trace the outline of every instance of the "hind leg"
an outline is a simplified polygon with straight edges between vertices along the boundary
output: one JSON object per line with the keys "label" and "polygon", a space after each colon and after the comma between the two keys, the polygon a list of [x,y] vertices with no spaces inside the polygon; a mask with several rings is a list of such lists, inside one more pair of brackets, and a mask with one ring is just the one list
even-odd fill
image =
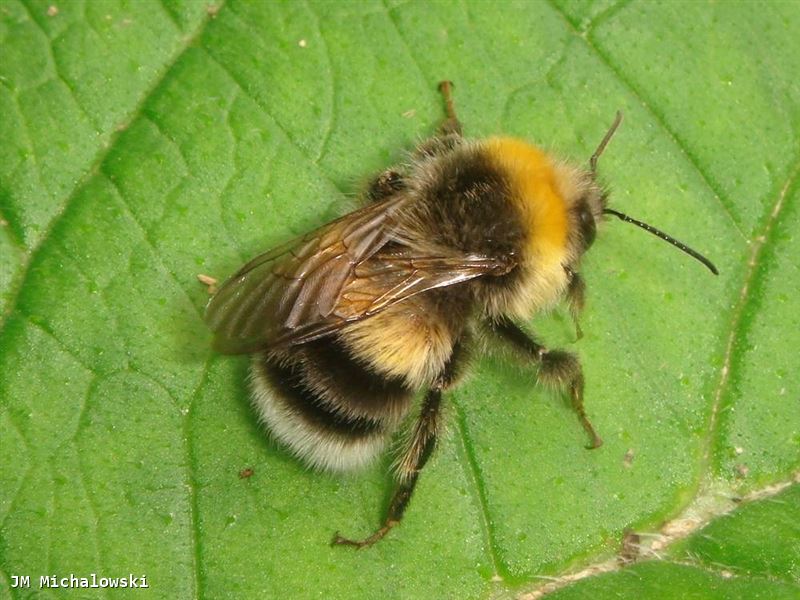
{"label": "hind leg", "polygon": [[368,537],[361,540],[354,540],[342,537],[337,533],[332,541],[332,545],[343,545],[352,546],[358,549],[370,546],[380,540],[394,527],[400,523],[411,498],[421,472],[431,455],[436,445],[440,429],[440,420],[442,393],[455,384],[461,374],[462,368],[468,361],[469,351],[466,341],[462,340],[455,348],[447,364],[426,395],[419,414],[403,451],[396,464],[395,472],[396,486],[384,521],[381,527]]}
{"label": "hind leg", "polygon": [[367,538],[360,540],[354,540],[342,537],[337,532],[331,544],[352,546],[358,549],[370,546],[381,539],[395,526],[399,524],[415,488],[420,472],[427,462],[436,444],[438,432],[441,403],[441,389],[431,389],[427,394],[410,440],[403,454],[397,473],[397,486],[392,497],[385,520],[380,528]]}

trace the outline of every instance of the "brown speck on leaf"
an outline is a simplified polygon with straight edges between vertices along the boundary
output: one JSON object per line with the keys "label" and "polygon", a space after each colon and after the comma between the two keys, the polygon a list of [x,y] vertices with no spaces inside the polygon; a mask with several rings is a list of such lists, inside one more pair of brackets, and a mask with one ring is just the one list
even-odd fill
{"label": "brown speck on leaf", "polygon": [[749,467],[744,464],[738,464],[735,468],[736,476],[739,478],[746,478],[749,473]]}
{"label": "brown speck on leaf", "polygon": [[219,12],[220,8],[220,6],[215,4],[209,4],[206,10],[210,18],[215,18]]}
{"label": "brown speck on leaf", "polygon": [[635,454],[633,449],[629,448],[626,452],[623,458],[623,466],[627,468],[631,467]]}
{"label": "brown speck on leaf", "polygon": [[217,287],[218,280],[215,278],[208,275],[202,274],[198,274],[197,277],[198,281],[207,286],[207,291],[210,296],[216,293],[218,288]]}
{"label": "brown speck on leaf", "polygon": [[241,470],[238,475],[240,479],[245,479],[250,478],[254,474],[254,470],[252,468],[248,467]]}
{"label": "brown speck on leaf", "polygon": [[416,110],[414,109],[409,109],[401,114],[401,116],[408,119],[413,118],[416,114]]}
{"label": "brown speck on leaf", "polygon": [[46,15],[52,17],[56,16],[59,12],[59,8],[55,5],[51,5],[47,8]]}
{"label": "brown speck on leaf", "polygon": [[621,564],[630,564],[636,561],[639,557],[641,553],[641,539],[640,535],[630,529],[626,528],[623,533],[621,548],[619,559]]}

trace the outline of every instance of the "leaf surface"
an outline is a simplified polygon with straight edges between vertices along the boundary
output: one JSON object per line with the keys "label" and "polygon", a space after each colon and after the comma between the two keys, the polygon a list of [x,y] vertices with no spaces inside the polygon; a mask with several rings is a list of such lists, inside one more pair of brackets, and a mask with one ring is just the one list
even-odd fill
{"label": "leaf surface", "polygon": [[589,598],[616,598],[669,597],[713,599],[796,598],[800,592],[800,485],[796,484],[778,493],[749,503],[737,510],[717,517],[700,530],[676,544],[658,559],[642,562],[621,571],[588,579],[548,596],[554,600]]}
{"label": "leaf surface", "polygon": [[[53,574],[146,575],[152,597],[480,597],[526,593],[541,581],[615,554],[625,528],[651,532],[711,489],[740,493],[790,478],[800,467],[800,386],[795,349],[800,345],[798,202],[800,99],[800,17],[789,3],[719,5],[624,2],[481,3],[369,3],[45,2],[0,1],[0,323],[0,598],[26,597],[11,586],[12,576]],[[613,206],[660,227],[712,258],[720,277],[637,228],[609,221],[582,266],[590,293],[579,342],[563,313],[537,317],[528,324],[550,345],[579,353],[587,378],[586,407],[606,444],[592,453],[569,406],[536,387],[534,370],[488,354],[476,363],[471,379],[449,397],[448,428],[400,527],[375,548],[359,553],[327,547],[333,533],[368,535],[379,523],[391,492],[386,460],[364,473],[341,479],[309,472],[268,441],[249,406],[245,359],[215,356],[201,315],[208,297],[196,274],[224,278],[246,259],[351,209],[360,184],[435,130],[443,115],[435,84],[446,77],[456,83],[456,105],[469,137],[503,133],[531,139],[570,161],[586,162],[619,108],[626,121],[599,163]],[[688,567],[701,589],[714,589],[719,579],[682,564],[633,566],[667,583]],[[783,566],[778,586],[797,585],[798,570]]]}

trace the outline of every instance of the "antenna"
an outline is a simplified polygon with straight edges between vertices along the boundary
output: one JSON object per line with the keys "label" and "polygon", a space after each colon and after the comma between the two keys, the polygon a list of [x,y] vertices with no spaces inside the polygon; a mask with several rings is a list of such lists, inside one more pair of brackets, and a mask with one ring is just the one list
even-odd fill
{"label": "antenna", "polygon": [[[707,267],[713,274],[718,275],[718,271],[714,264],[707,258],[676,239],[656,228],[646,223],[639,221],[613,209],[604,208],[602,213],[613,215],[626,222],[631,223],[653,234],[683,251],[699,261]],[[618,118],[596,152],[591,161],[596,162],[596,158],[602,150],[619,122],[620,113],[618,113]]]}
{"label": "antenna", "polygon": [[622,112],[618,110],[615,117],[614,121],[590,159],[590,169],[592,174],[595,175],[597,162],[600,156],[622,122],[623,116]]}

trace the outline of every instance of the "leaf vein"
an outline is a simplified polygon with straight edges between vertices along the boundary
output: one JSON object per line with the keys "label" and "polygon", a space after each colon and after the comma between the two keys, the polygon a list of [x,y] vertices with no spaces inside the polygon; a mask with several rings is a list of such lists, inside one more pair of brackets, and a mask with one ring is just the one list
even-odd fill
{"label": "leaf vein", "polygon": [[329,142],[335,129],[336,115],[336,108],[335,104],[336,96],[336,77],[329,49],[320,25],[320,18],[307,1],[305,3],[307,11],[312,15],[317,34],[322,46],[322,53],[325,58],[326,64],[326,68],[321,69],[323,74],[331,74],[326,79],[326,88],[327,96],[325,100],[322,104],[327,113],[326,121],[314,162],[317,165],[323,158]]}
{"label": "leaf vein", "polygon": [[504,562],[498,552],[498,547],[486,495],[486,487],[481,475],[480,468],[469,437],[465,414],[459,405],[454,400],[453,404],[457,425],[460,450],[462,457],[461,464],[469,480],[472,492],[480,511],[480,525],[482,530],[487,553],[490,559],[494,575],[502,577],[501,572],[507,570]]}
{"label": "leaf vein", "polygon": [[17,251],[24,255],[27,249],[23,242],[22,238],[20,236],[20,231],[13,227],[9,219],[5,216],[4,212],[0,209],[0,230],[4,229],[7,232],[8,238],[11,243]]}
{"label": "leaf vein", "polygon": [[738,355],[746,350],[737,347],[736,341],[743,335],[744,317],[747,307],[752,300],[751,291],[754,283],[761,270],[764,249],[774,242],[773,233],[774,227],[782,213],[788,193],[796,184],[800,175],[800,159],[798,159],[778,194],[768,217],[760,233],[752,241],[746,269],[733,315],[725,348],[723,362],[714,394],[706,437],[704,441],[703,456],[703,470],[709,471],[713,443],[719,434],[720,415],[726,404],[725,393],[728,388],[733,363]]}
{"label": "leaf vein", "polygon": [[62,204],[55,212],[43,229],[43,233],[38,243],[28,254],[25,260],[21,261],[22,271],[17,279],[17,286],[11,290],[7,309],[0,317],[0,333],[4,331],[8,316],[17,308],[21,292],[29,276],[31,265],[47,242],[51,233],[67,212],[69,208],[94,176],[116,146],[116,142],[125,128],[141,114],[148,101],[167,79],[169,74],[200,35],[213,17],[209,13],[199,24],[169,60],[165,61],[163,69],[159,76],[155,77],[151,86],[144,91],[139,100],[125,116],[120,120],[120,124],[109,137],[108,144],[101,146],[80,177],[76,177],[77,182]]}
{"label": "leaf vein", "polygon": [[269,111],[267,106],[264,105],[262,100],[255,95],[249,92],[247,88],[227,65],[218,58],[207,48],[205,48],[206,55],[220,67],[243,94],[252,100],[255,104],[283,136],[288,143],[298,151],[309,164],[317,167],[317,174],[325,181],[342,194],[344,193],[335,181],[322,171],[319,168],[303,147],[288,132]]}
{"label": "leaf vein", "polygon": [[[98,566],[98,571],[103,572],[107,571],[106,566],[103,560],[103,553],[101,552],[100,533],[100,513],[97,508],[95,500],[91,492],[87,479],[88,471],[82,457],[82,453],[78,452],[78,467],[80,474],[80,482],[86,495],[87,501],[92,517],[92,526],[95,549],[95,559]],[[108,596],[108,591],[104,590],[106,598]],[[84,404],[84,409],[88,402],[88,398]]]}
{"label": "leaf vein", "polygon": [[24,474],[20,480],[16,490],[13,495],[11,501],[8,506],[8,509],[0,522],[0,531],[6,532],[8,520],[13,513],[18,501],[18,499],[26,482],[34,468],[33,465],[29,465],[25,470]]}
{"label": "leaf vein", "polygon": [[719,186],[701,166],[698,158],[690,151],[688,146],[675,130],[669,127],[665,118],[634,84],[624,76],[618,67],[612,61],[610,56],[602,52],[599,45],[592,39],[591,32],[585,36],[578,30],[563,11],[555,4],[554,0],[546,0],[552,9],[560,15],[576,37],[584,41],[587,46],[609,70],[619,82],[625,86],[641,105],[653,118],[657,124],[686,159],[688,163],[700,177],[704,184],[712,194],[725,215],[743,240],[747,239],[740,221],[734,213],[729,199],[724,195]]}
{"label": "leaf vein", "polygon": [[714,519],[726,516],[744,504],[767,499],[783,491],[793,484],[800,483],[800,472],[796,472],[789,480],[768,485],[747,495],[736,503],[731,500],[732,494],[728,494],[728,501],[714,505],[703,513],[702,518],[698,518],[696,508],[709,500],[711,494],[719,494],[721,490],[705,491],[709,496],[695,498],[696,505],[687,508],[680,514],[660,528],[661,533],[647,536],[650,541],[639,547],[642,559],[633,561],[626,561],[616,557],[599,561],[585,566],[578,571],[550,579],[547,583],[535,585],[526,592],[518,596],[519,600],[537,600],[550,593],[569,586],[578,581],[605,573],[621,571],[633,574],[628,567],[649,560],[660,560],[662,551],[667,550],[675,544],[695,533]]}
{"label": "leaf vein", "polygon": [[[26,158],[31,161],[39,189],[49,192],[42,177],[41,167],[37,159],[36,149],[31,132],[30,126],[25,113],[21,108],[19,94],[15,89],[14,98],[14,104],[17,110],[20,120],[21,130],[24,134],[25,138],[27,154]],[[11,219],[9,214],[9,224],[15,229],[20,240],[25,244],[25,229],[22,222],[22,217],[15,215],[16,219]],[[22,159],[15,169],[20,168],[24,165],[25,161]],[[9,204],[9,210],[11,214],[16,213]],[[27,244],[25,246],[26,253],[28,251]]]}
{"label": "leaf vein", "polygon": [[591,35],[592,30],[596,29],[604,22],[609,20],[619,12],[628,6],[632,0],[620,0],[620,1],[603,10],[587,23],[583,29],[585,35]]}
{"label": "leaf vein", "polygon": [[410,59],[412,64],[419,75],[426,88],[428,87],[428,78],[418,60],[410,45],[406,39],[404,34],[401,29],[394,12],[397,8],[401,8],[403,5],[391,8],[387,5],[386,0],[382,0],[385,11],[390,23],[394,29],[406,52]]}
{"label": "leaf vein", "polygon": [[186,441],[187,487],[189,491],[191,512],[191,537],[195,598],[202,598],[205,584],[205,572],[203,564],[203,549],[201,541],[200,512],[198,495],[197,466],[198,461],[192,433],[193,421],[195,413],[196,401],[207,381],[213,354],[208,352],[200,380],[190,398],[187,412],[184,419],[184,437]]}
{"label": "leaf vein", "polygon": [[169,20],[175,27],[178,32],[182,32],[183,28],[179,21],[177,16],[170,5],[163,0],[157,3],[162,8],[162,12],[166,15]]}
{"label": "leaf vein", "polygon": [[24,316],[26,321],[33,327],[37,329],[48,337],[50,337],[63,352],[72,358],[83,368],[89,373],[95,373],[96,371],[85,362],[75,351],[70,348],[44,323],[33,319],[32,316],[21,310],[20,313]]}
{"label": "leaf vein", "polygon": [[122,191],[112,177],[106,175],[106,179],[116,191],[115,195],[119,200],[122,207],[137,227],[142,235],[142,239],[150,249],[152,257],[172,280],[174,284],[201,319],[203,316],[202,312],[192,300],[188,292],[181,284],[179,279],[174,271],[168,267],[164,260],[161,256],[156,245],[150,237],[149,233],[138,218],[125,197]]}

